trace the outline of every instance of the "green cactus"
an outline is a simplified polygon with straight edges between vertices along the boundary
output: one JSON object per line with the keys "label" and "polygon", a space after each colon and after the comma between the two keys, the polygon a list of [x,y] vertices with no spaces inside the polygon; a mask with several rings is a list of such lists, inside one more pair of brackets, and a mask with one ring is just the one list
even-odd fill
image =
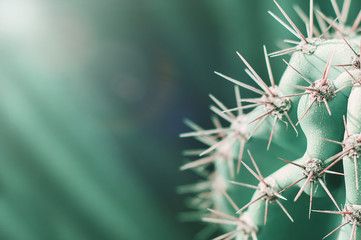
{"label": "green cactus", "polygon": [[[337,18],[328,17],[314,7],[313,0],[310,0],[309,17],[297,7],[296,10],[307,26],[307,35],[303,34],[279,4],[274,1],[285,21],[271,12],[268,12],[300,41],[286,40],[292,47],[268,54],[264,45],[266,65],[268,71],[270,84],[263,80],[242,55],[236,52],[247,68],[246,72],[259,87],[254,87],[217,72],[217,74],[235,85],[236,107],[229,108],[211,94],[210,96],[214,103],[209,109],[214,113],[212,119],[215,129],[206,130],[189,120],[184,121],[191,128],[192,132],[181,134],[181,137],[193,137],[207,146],[206,149],[185,150],[185,156],[201,157],[182,165],[181,170],[191,169],[205,179],[193,184],[179,187],[179,193],[193,193],[188,205],[195,211],[182,215],[185,219],[199,219],[210,224],[205,230],[224,231],[217,239],[319,239],[328,237],[339,240],[350,239],[361,239],[361,192],[360,188],[361,168],[361,81],[360,33],[361,11],[353,21],[347,21],[352,0],[344,0],[341,9],[334,0],[331,0]],[[286,69],[277,86],[273,76],[269,57],[283,56],[293,54],[288,62],[284,60]],[[239,86],[260,95],[255,98],[241,99]]]}

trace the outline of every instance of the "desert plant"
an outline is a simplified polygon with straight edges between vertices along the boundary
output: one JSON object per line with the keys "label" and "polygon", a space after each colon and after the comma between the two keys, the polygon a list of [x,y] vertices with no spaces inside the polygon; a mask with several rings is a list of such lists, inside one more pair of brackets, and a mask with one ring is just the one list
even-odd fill
{"label": "desert plant", "polygon": [[[188,205],[196,211],[183,215],[187,219],[194,217],[211,224],[209,229],[219,225],[224,233],[215,239],[307,239],[318,239],[330,236],[337,240],[352,239],[361,239],[361,235],[357,234],[361,225],[361,193],[360,189],[361,165],[361,81],[360,32],[361,10],[354,20],[348,22],[351,0],[344,0],[341,9],[335,0],[330,0],[337,18],[326,17],[310,0],[309,16],[296,7],[296,11],[306,24],[307,34],[303,34],[278,2],[274,1],[285,21],[270,11],[271,15],[299,40],[285,40],[291,47],[269,54],[264,46],[265,58],[270,84],[260,77],[243,55],[237,52],[240,59],[247,66],[246,72],[259,87],[249,85],[217,72],[217,74],[235,85],[236,107],[229,108],[211,94],[210,97],[214,103],[209,109],[214,113],[212,119],[215,129],[206,130],[189,120],[184,121],[193,131],[181,134],[181,137],[193,137],[208,147],[204,148],[184,151],[185,156],[200,156],[201,158],[185,163],[180,170],[191,169],[205,179],[178,189],[180,193],[193,193]],[[292,54],[290,61],[284,60],[286,69],[278,85],[273,76],[269,57],[278,57]],[[260,95],[255,98],[241,98],[239,86]],[[252,174],[256,183],[249,182]]]}

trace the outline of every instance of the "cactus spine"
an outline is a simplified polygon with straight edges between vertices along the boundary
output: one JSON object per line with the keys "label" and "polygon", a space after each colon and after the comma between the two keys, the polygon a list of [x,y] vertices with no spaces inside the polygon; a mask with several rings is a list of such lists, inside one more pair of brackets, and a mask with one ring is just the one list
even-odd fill
{"label": "cactus spine", "polygon": [[[361,239],[359,232],[361,224],[361,192],[360,188],[361,166],[361,84],[360,29],[361,13],[348,25],[348,16],[351,0],[344,0],[341,10],[335,0],[331,1],[337,17],[333,19],[314,9],[314,2],[310,0],[310,13],[308,18],[301,10],[297,9],[298,14],[303,18],[307,27],[307,37],[302,33],[278,2],[274,1],[285,21],[270,11],[269,13],[300,41],[284,40],[295,46],[269,54],[264,46],[265,58],[270,84],[260,77],[247,60],[237,51],[238,56],[247,68],[246,72],[259,87],[251,86],[218,72],[216,74],[234,84],[235,90],[236,107],[228,108],[214,96],[210,95],[214,103],[209,109],[214,113],[212,119],[215,129],[206,130],[189,120],[185,123],[194,131],[182,134],[181,137],[192,137],[208,146],[204,149],[184,151],[187,156],[200,156],[200,158],[182,165],[181,170],[191,169],[205,179],[197,183],[180,187],[179,192],[195,194],[190,199],[190,205],[202,220],[214,226],[220,226],[224,233],[214,239],[305,239],[317,239],[321,236],[340,240],[351,239]],[[289,62],[284,60],[286,69],[277,86],[273,76],[269,57],[279,57],[292,54]],[[239,87],[247,89],[260,96],[256,98],[241,99]],[[252,175],[256,183],[247,182]],[[317,224],[310,224],[313,218],[317,218]],[[250,200],[245,198],[251,195],[252,190],[253,194]],[[306,228],[311,230],[302,232]]]}

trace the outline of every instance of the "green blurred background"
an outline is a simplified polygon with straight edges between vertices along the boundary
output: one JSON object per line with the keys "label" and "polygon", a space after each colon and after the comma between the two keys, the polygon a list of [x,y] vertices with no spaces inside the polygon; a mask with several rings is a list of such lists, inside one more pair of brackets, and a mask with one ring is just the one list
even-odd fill
{"label": "green blurred background", "polygon": [[[202,227],[202,223],[180,223],[177,218],[180,212],[187,210],[184,204],[185,196],[176,195],[175,187],[196,181],[197,177],[190,172],[179,172],[179,166],[184,162],[181,151],[198,145],[195,141],[178,138],[179,133],[188,131],[182,121],[185,116],[206,127],[210,127],[207,94],[212,93],[231,107],[235,105],[232,85],[212,73],[216,70],[250,83],[243,70],[244,66],[234,52],[240,50],[262,76],[266,76],[262,45],[267,44],[269,51],[277,50],[281,39],[291,36],[267,14],[267,9],[279,13],[271,0],[41,0],[0,0],[0,173],[0,240],[39,240],[48,239],[71,240],[94,239],[148,240],[159,239],[191,239]],[[294,15],[292,7],[295,2],[308,10],[307,0],[279,0],[287,11]],[[280,58],[272,60],[275,77],[279,79],[285,66]],[[249,96],[249,92],[243,91],[241,96]],[[329,9],[329,1],[324,1],[327,6],[322,9]]]}

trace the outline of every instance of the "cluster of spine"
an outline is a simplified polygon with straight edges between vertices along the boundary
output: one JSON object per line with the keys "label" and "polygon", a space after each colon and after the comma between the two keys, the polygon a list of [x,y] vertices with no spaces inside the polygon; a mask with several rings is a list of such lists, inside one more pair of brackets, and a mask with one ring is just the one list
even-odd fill
{"label": "cluster of spine", "polygon": [[[215,104],[210,107],[214,129],[206,130],[189,120],[185,122],[193,131],[181,135],[181,137],[193,137],[208,147],[184,151],[187,157],[200,157],[183,165],[180,170],[192,170],[205,179],[194,184],[179,187],[179,193],[193,193],[188,205],[195,211],[183,214],[186,219],[200,219],[211,224],[203,232],[215,230],[218,225],[225,233],[215,238],[216,240],[245,239],[279,239],[274,236],[261,235],[268,226],[267,220],[269,205],[277,205],[279,210],[291,221],[295,221],[290,211],[284,205],[290,195],[285,193],[292,189],[296,189],[292,196],[296,202],[303,193],[309,195],[308,218],[314,212],[326,214],[340,215],[338,227],[329,233],[324,233],[325,238],[340,230],[337,237],[338,240],[357,239],[357,230],[361,223],[361,192],[359,185],[361,174],[361,67],[360,47],[361,39],[360,31],[361,11],[353,21],[347,21],[352,0],[345,0],[340,9],[335,0],[330,0],[337,17],[333,18],[324,15],[310,0],[309,17],[298,7],[294,8],[306,25],[307,35],[303,34],[279,4],[274,1],[283,18],[271,12],[268,13],[299,40],[283,40],[294,46],[269,54],[264,46],[265,59],[270,85],[265,82],[242,55],[236,52],[246,67],[246,73],[257,84],[257,88],[217,72],[216,74],[234,84],[236,107],[229,108],[211,94],[210,97]],[[273,76],[269,57],[278,57],[292,54],[289,62],[284,60],[286,69],[277,86]],[[330,209],[312,209],[313,198],[329,197]],[[247,204],[238,207],[245,195],[242,188],[254,189],[254,194]],[[254,92],[260,97],[244,99],[240,97],[240,87]],[[343,209],[333,196],[334,191],[343,191]],[[252,184],[242,181],[244,174],[251,174],[259,184]],[[334,186],[328,181],[331,177],[342,183]],[[267,178],[263,175],[261,169],[267,172]]]}

